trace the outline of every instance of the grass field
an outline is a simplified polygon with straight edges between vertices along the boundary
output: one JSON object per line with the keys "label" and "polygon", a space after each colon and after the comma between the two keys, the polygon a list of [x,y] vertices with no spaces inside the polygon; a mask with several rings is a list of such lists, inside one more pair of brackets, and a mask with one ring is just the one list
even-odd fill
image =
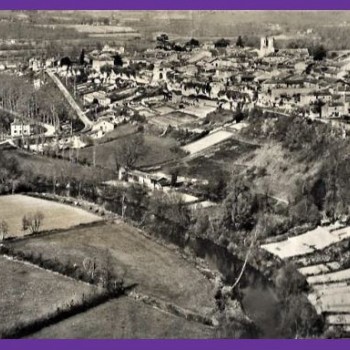
{"label": "grass field", "polygon": [[138,233],[136,229],[124,223],[116,224],[101,224],[88,228],[77,228],[41,237],[30,238],[20,241],[7,243],[16,249],[33,252],[42,254],[42,258],[56,258],[63,263],[69,261],[81,265],[86,257],[95,258],[98,266],[105,264],[108,256],[110,261],[108,262],[116,276],[123,276],[127,285],[136,283],[136,292],[159,298],[165,301],[174,303],[183,308],[203,313],[209,312],[214,305],[213,285],[195,268],[171,251]]}
{"label": "grass field", "polygon": [[143,339],[148,338],[211,338],[214,336],[214,329],[197,323],[187,321],[182,318],[163,312],[152,307],[136,301],[128,297],[123,297],[116,300],[113,300],[89,310],[86,312],[72,317],[52,326],[46,328],[32,335],[33,338],[110,338],[118,339],[129,338]]}
{"label": "grass field", "polygon": [[57,307],[62,307],[72,300],[79,301],[83,294],[87,296],[97,290],[93,287],[73,280],[23,263],[9,260],[0,256],[0,296],[0,334],[21,323],[29,322],[41,317],[45,316],[56,311]]}
{"label": "grass field", "polygon": [[35,175],[42,176],[44,175],[48,177],[56,176],[58,180],[61,175],[63,177],[68,176],[78,179],[92,179],[97,176],[104,180],[109,180],[115,178],[115,173],[106,169],[96,169],[72,163],[70,161],[63,159],[55,159],[33,154],[21,150],[13,149],[11,150],[4,151],[5,155],[13,157],[18,160],[20,168],[24,171],[28,170]]}
{"label": "grass field", "polygon": [[[162,138],[157,136],[145,134],[144,139],[145,154],[136,162],[136,166],[143,166],[150,165],[173,159],[180,156],[172,150],[178,144],[174,139],[167,137]],[[116,169],[116,164],[115,160],[116,156],[116,151],[122,140],[121,138],[96,146],[96,164],[109,169]],[[93,157],[93,147],[88,147],[81,150],[79,155],[80,159],[87,159],[91,164]]]}
{"label": "grass field", "polygon": [[31,213],[33,214],[37,211],[41,211],[45,216],[40,230],[66,229],[77,225],[89,223],[102,220],[100,217],[87,212],[81,209],[55,202],[21,195],[10,195],[6,196],[0,196],[0,219],[6,221],[9,227],[9,232],[8,236],[14,237],[17,236],[22,236],[31,232],[22,230],[22,217]]}

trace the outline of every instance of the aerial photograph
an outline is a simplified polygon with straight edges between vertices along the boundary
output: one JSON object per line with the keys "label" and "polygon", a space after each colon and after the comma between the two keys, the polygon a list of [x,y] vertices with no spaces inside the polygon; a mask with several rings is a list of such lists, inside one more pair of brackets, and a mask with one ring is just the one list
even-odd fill
{"label": "aerial photograph", "polygon": [[63,339],[257,339],[350,338],[350,11],[34,11],[2,10],[0,14],[0,339],[34,338]]}

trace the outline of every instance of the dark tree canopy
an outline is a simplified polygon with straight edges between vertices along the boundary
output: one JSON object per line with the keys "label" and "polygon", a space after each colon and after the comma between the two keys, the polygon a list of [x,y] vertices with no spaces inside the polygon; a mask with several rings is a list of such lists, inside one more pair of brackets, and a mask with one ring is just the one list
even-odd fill
{"label": "dark tree canopy", "polygon": [[312,55],[314,60],[317,61],[321,61],[326,57],[327,53],[327,52],[323,45],[319,45],[321,46],[318,46],[313,49],[312,50]]}
{"label": "dark tree canopy", "polygon": [[79,64],[82,65],[84,64],[85,60],[85,51],[86,50],[82,49],[79,59]]}
{"label": "dark tree canopy", "polygon": [[114,57],[114,66],[118,66],[122,67],[123,66],[123,62],[122,57],[118,54],[117,53]]}
{"label": "dark tree canopy", "polygon": [[157,41],[163,42],[163,43],[169,40],[169,38],[167,34],[164,33],[162,34],[157,37]]}
{"label": "dark tree canopy", "polygon": [[215,44],[214,44],[216,48],[226,48],[230,43],[231,42],[227,39],[222,38],[215,42]]}
{"label": "dark tree canopy", "polygon": [[244,47],[244,43],[242,38],[243,37],[239,36],[236,43],[236,46],[242,48]]}

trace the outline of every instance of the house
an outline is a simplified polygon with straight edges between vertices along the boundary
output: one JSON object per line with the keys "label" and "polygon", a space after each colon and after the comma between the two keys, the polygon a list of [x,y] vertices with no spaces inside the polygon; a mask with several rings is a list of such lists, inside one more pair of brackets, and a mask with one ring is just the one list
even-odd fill
{"label": "house", "polygon": [[151,174],[136,170],[129,170],[121,167],[118,172],[118,180],[123,181],[134,183],[137,183],[148,188],[152,190],[162,190],[166,186],[170,186],[170,180],[164,176],[155,174]]}
{"label": "house", "polygon": [[84,95],[83,98],[84,104],[87,105],[91,104],[97,101],[98,104],[105,107],[109,106],[111,103],[111,99],[108,97],[104,91],[96,91]]}
{"label": "house", "polygon": [[103,133],[107,133],[113,130],[114,130],[114,124],[106,120],[102,119],[99,119],[92,127],[92,132],[102,131]]}
{"label": "house", "polygon": [[345,103],[336,101],[338,102],[335,102],[327,103],[321,107],[321,117],[325,118],[329,118],[340,117],[345,115],[349,115],[349,103]]}
{"label": "house", "polygon": [[17,120],[15,120],[15,121],[11,123],[11,137],[15,137],[28,136],[32,135],[34,132],[34,128],[32,124],[21,122]]}

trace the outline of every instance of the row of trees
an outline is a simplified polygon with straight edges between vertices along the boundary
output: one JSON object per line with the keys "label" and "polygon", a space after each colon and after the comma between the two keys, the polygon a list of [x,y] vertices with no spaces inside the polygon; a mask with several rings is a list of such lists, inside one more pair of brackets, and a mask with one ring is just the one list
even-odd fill
{"label": "row of trees", "polygon": [[63,97],[51,83],[46,84],[39,89],[35,89],[31,81],[23,77],[12,76],[7,74],[2,74],[1,79],[2,83],[0,87],[0,106],[4,109],[24,117],[38,121],[58,126],[60,125],[60,121],[67,119],[68,112],[68,108]]}

